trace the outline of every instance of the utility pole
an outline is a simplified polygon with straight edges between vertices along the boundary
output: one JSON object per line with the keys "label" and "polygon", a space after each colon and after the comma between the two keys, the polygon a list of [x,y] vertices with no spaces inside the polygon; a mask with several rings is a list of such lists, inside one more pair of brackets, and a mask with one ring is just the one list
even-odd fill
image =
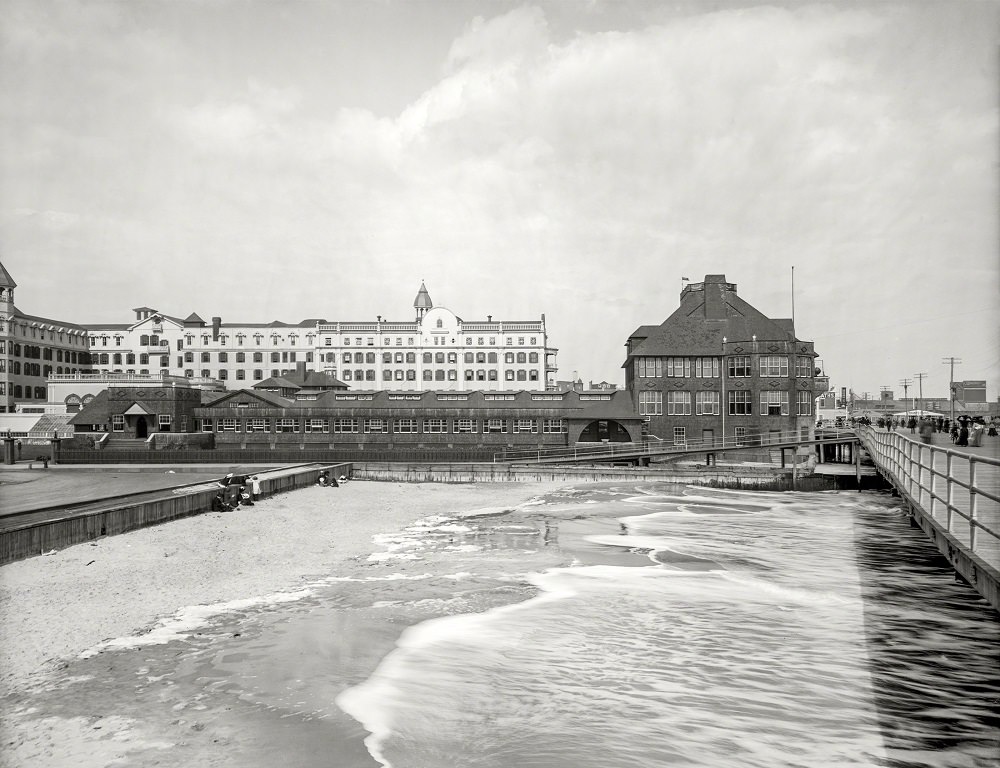
{"label": "utility pole", "polygon": [[942,364],[950,364],[950,420],[954,423],[955,415],[955,397],[954,374],[954,365],[962,363],[961,359],[954,357],[949,357],[942,360]]}
{"label": "utility pole", "polygon": [[[908,387],[913,384],[913,379],[903,379],[899,382],[904,388],[904,400],[906,399],[908,391]],[[913,409],[913,405],[911,401],[911,410]]]}
{"label": "utility pole", "polygon": [[914,376],[918,380],[919,388],[919,397],[921,404],[921,410],[923,410],[922,383],[923,379],[929,374],[925,373],[915,373]]}

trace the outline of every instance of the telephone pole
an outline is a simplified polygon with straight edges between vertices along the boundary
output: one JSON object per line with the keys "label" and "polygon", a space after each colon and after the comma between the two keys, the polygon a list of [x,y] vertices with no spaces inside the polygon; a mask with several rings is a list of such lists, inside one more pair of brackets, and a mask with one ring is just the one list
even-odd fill
{"label": "telephone pole", "polygon": [[919,387],[919,399],[921,403],[921,410],[923,410],[922,384],[923,380],[928,374],[926,373],[915,373],[914,376],[918,381]]}
{"label": "telephone pole", "polygon": [[961,359],[954,357],[950,357],[942,359],[942,364],[950,364],[950,420],[954,423],[955,399],[954,374],[954,365],[962,363]]}
{"label": "telephone pole", "polygon": [[[906,399],[908,391],[908,387],[913,384],[913,379],[903,379],[899,381],[900,385],[904,387],[904,400]],[[911,410],[913,409],[913,405],[911,401]]]}

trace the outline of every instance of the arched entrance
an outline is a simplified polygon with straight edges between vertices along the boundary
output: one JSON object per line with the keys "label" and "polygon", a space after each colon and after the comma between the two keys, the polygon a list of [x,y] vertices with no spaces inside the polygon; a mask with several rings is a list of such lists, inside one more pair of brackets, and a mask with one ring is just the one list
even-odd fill
{"label": "arched entrance", "polygon": [[136,438],[148,438],[148,424],[145,416],[139,415],[136,420]]}
{"label": "arched entrance", "polygon": [[610,419],[606,420],[596,420],[589,423],[582,431],[577,442],[631,442],[631,438],[627,430],[617,421]]}

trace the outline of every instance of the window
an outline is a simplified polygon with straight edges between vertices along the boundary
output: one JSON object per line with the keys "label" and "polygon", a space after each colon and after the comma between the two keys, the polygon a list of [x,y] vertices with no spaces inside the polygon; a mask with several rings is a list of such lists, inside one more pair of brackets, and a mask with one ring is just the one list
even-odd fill
{"label": "window", "polygon": [[387,420],[380,418],[367,418],[364,422],[364,433],[388,433],[388,424]]}
{"label": "window", "polygon": [[466,370],[464,373],[465,381],[473,381],[475,378],[475,372],[472,370]]}
{"label": "window", "polygon": [[506,433],[506,423],[504,419],[495,418],[485,419],[483,426],[483,433]]}
{"label": "window", "polygon": [[235,356],[235,361],[238,363],[244,363],[246,360],[246,356],[245,352],[237,352]]}
{"label": "window", "polygon": [[728,394],[728,411],[729,415],[752,415],[751,393],[747,391],[730,391]]}
{"label": "window", "polygon": [[342,356],[342,362],[346,364],[352,363],[352,356],[350,352],[345,352]]}
{"label": "window", "polygon": [[788,360],[787,356],[761,356],[759,359],[759,375],[762,377],[787,377],[789,374]]}
{"label": "window", "polygon": [[242,369],[238,369],[236,372],[236,379],[239,380],[245,380],[246,376],[245,377],[246,372]]}
{"label": "window", "polygon": [[728,376],[736,378],[743,378],[752,376],[751,360],[749,356],[733,356],[728,359]]}
{"label": "window", "polygon": [[308,418],[304,420],[304,433],[328,433],[329,431],[328,421],[326,419],[316,418]]}
{"label": "window", "polygon": [[412,369],[406,369],[406,381],[416,381],[416,371]]}
{"label": "window", "polygon": [[333,432],[336,434],[355,434],[359,432],[359,418],[348,417],[346,418],[333,418]]}
{"label": "window", "polygon": [[539,377],[538,370],[533,369],[528,372],[528,377],[530,381],[538,381]]}
{"label": "window", "polygon": [[256,381],[261,381],[263,378],[263,369],[254,369],[253,374],[253,379]]}
{"label": "window", "polygon": [[393,432],[399,434],[417,434],[417,420],[410,418],[401,418],[395,420],[393,424]]}
{"label": "window", "polygon": [[682,357],[667,357],[665,360],[665,375],[669,377],[682,377],[686,378],[691,376],[691,359]]}
{"label": "window", "polygon": [[673,443],[676,445],[686,445],[686,427],[673,427]]}
{"label": "window", "polygon": [[537,422],[532,419],[513,419],[512,433],[537,433]]}
{"label": "window", "polygon": [[812,411],[812,393],[808,391],[797,391],[797,415],[811,415]]}
{"label": "window", "polygon": [[447,360],[448,364],[457,364],[457,353],[453,352],[449,352],[447,356]]}
{"label": "window", "polygon": [[264,361],[263,352],[253,352],[253,363],[261,363]]}
{"label": "window", "polygon": [[202,418],[200,431],[205,432],[213,432],[213,418]]}
{"label": "window", "polygon": [[125,422],[123,414],[112,414],[111,420],[112,422],[112,431],[117,432],[124,432],[124,422]]}
{"label": "window", "polygon": [[526,364],[527,360],[526,353],[522,352],[518,352],[516,355],[516,364]]}
{"label": "window", "polygon": [[275,420],[275,433],[299,433],[299,424],[297,419],[289,418],[279,418]]}
{"label": "window", "polygon": [[433,371],[428,369],[423,371],[423,381],[433,381]]}
{"label": "window", "polygon": [[476,420],[465,418],[460,419],[455,419],[453,422],[453,432],[458,434],[465,433],[476,433]]}
{"label": "window", "polygon": [[537,364],[539,361],[539,356],[537,352],[530,352],[528,356],[528,362],[532,364]]}
{"label": "window", "polygon": [[372,365],[376,363],[376,354],[373,352],[365,353],[365,364]]}
{"label": "window", "polygon": [[447,432],[447,420],[440,418],[424,418],[423,433],[440,434]]}
{"label": "window", "polygon": [[365,371],[365,381],[376,381],[376,372],[370,369]]}
{"label": "window", "polygon": [[439,370],[435,370],[434,375],[435,381],[445,381],[445,371],[441,369],[437,369]]}
{"label": "window", "polygon": [[251,418],[245,420],[245,429],[246,433],[265,433],[270,432],[270,418]]}
{"label": "window", "polygon": [[789,396],[788,392],[780,391],[766,391],[760,393],[760,406],[762,415],[774,416],[789,415]]}
{"label": "window", "polygon": [[202,352],[200,358],[200,362],[205,363],[210,362],[211,358],[210,353],[206,352]]}
{"label": "window", "polygon": [[700,378],[715,378],[720,376],[720,359],[713,357],[700,357],[694,359],[694,376]]}
{"label": "window", "polygon": [[149,365],[149,355],[144,353],[139,355],[139,365]]}
{"label": "window", "polygon": [[696,415],[720,415],[720,393],[712,391],[700,391],[696,393]]}
{"label": "window", "polygon": [[543,433],[548,434],[565,433],[567,430],[564,419],[543,419]]}
{"label": "window", "polygon": [[747,427],[735,427],[735,437],[737,445],[741,445],[745,444],[747,435]]}
{"label": "window", "polygon": [[691,400],[690,393],[685,391],[673,391],[667,393],[667,415],[691,415]]}
{"label": "window", "polygon": [[211,377],[211,373],[209,369],[201,369],[200,376],[203,378],[209,378]]}
{"label": "window", "polygon": [[221,363],[227,363],[228,361],[228,353],[224,352],[220,352],[219,355],[219,360],[217,360]]}
{"label": "window", "polygon": [[218,375],[219,380],[227,380],[228,378],[228,371],[225,369],[220,369],[219,372],[219,377]]}
{"label": "window", "polygon": [[650,377],[660,377],[663,375],[662,358],[644,357],[637,358],[636,375],[643,378]]}
{"label": "window", "polygon": [[429,352],[424,352],[422,356],[422,360],[424,364],[431,364],[433,360],[433,355]]}
{"label": "window", "polygon": [[506,364],[514,364],[515,356],[513,352],[507,352],[504,356],[504,360]]}
{"label": "window", "polygon": [[392,353],[387,351],[382,354],[382,360],[383,364],[391,364],[393,357]]}
{"label": "window", "polygon": [[796,377],[809,377],[813,375],[813,367],[812,358],[804,356],[796,356]]}
{"label": "window", "polygon": [[434,354],[434,362],[437,364],[445,364],[445,355],[442,351]]}
{"label": "window", "polygon": [[663,412],[662,393],[655,391],[639,391],[639,414],[644,416],[661,415]]}

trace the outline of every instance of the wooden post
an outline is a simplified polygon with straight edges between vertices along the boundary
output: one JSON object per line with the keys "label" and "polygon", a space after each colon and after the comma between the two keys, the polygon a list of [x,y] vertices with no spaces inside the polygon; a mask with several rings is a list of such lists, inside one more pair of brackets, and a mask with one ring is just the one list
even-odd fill
{"label": "wooden post", "polygon": [[856,443],[851,443],[851,447],[854,455],[854,460],[857,484],[859,492],[861,491],[861,473],[860,452]]}

